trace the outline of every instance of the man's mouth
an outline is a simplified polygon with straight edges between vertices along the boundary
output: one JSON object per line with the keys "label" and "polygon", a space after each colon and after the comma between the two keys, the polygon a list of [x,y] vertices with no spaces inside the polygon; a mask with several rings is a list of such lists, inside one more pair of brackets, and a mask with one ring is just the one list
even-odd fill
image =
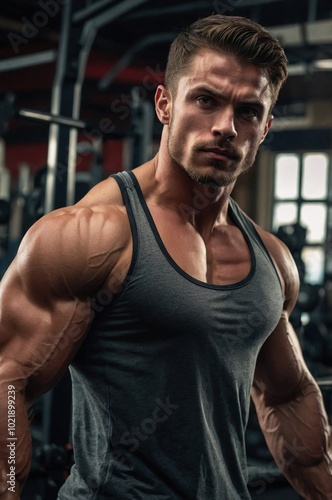
{"label": "man's mouth", "polygon": [[226,148],[210,147],[206,148],[203,148],[200,150],[207,154],[211,157],[215,159],[218,159],[222,160],[226,159],[239,160],[238,155],[234,152]]}
{"label": "man's mouth", "polygon": [[236,157],[236,155],[227,149],[215,148],[209,148],[204,150],[208,153],[210,153],[220,157],[229,157],[227,158],[235,159]]}

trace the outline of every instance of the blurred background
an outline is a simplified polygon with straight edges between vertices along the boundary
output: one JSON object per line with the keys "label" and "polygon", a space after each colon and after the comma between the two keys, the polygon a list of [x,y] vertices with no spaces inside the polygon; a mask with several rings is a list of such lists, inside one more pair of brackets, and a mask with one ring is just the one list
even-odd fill
{"label": "blurred background", "polygon": [[[163,79],[168,47],[178,31],[196,19],[214,13],[245,16],[262,24],[283,43],[289,61],[289,77],[274,111],[274,124],[257,157],[255,167],[238,180],[233,196],[243,209],[263,228],[276,234],[288,245],[298,266],[301,282],[299,299],[291,319],[300,340],[307,363],[321,386],[328,414],[331,418],[332,356],[332,5],[331,0],[190,0],[122,0],[6,0],[0,5],[0,280],[15,255],[20,242],[27,229],[44,214],[55,208],[75,203],[94,185],[114,172],[131,169],[152,157],[158,148],[161,127],[155,116],[153,102],[155,88]],[[40,400],[30,425],[35,445],[33,466],[23,499],[39,500],[56,498],[56,492],[68,473],[73,460],[70,438],[70,381],[65,377],[56,388]],[[252,498],[298,498],[277,469],[266,447],[253,408],[246,436],[250,476],[249,482]]]}

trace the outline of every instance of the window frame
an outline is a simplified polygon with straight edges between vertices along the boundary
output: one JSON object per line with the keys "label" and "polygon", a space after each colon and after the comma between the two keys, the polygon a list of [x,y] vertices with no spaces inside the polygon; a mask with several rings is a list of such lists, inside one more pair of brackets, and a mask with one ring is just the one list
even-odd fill
{"label": "window frame", "polygon": [[[332,278],[332,185],[332,151],[324,149],[316,150],[279,151],[275,151],[273,157],[273,172],[272,195],[272,201],[270,215],[270,226],[275,233],[278,228],[275,224],[275,208],[277,204],[290,203],[295,203],[297,207],[296,223],[303,225],[301,222],[301,210],[303,205],[317,204],[317,203],[326,205],[325,240],[321,242],[306,242],[303,250],[309,248],[322,248],[323,258],[322,280],[318,282],[316,281],[308,280],[309,283],[322,285]],[[304,172],[304,156],[322,154],[327,157],[327,181],[326,197],[320,198],[304,198],[302,194],[302,187]],[[297,184],[297,196],[293,198],[280,198],[276,196],[276,167],[278,159],[282,155],[288,156],[293,154],[299,158],[299,166]]]}

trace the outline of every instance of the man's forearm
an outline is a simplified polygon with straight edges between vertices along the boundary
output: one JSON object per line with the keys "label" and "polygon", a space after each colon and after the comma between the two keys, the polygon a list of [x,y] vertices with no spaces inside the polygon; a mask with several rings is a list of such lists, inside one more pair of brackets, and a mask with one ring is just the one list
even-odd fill
{"label": "man's forearm", "polygon": [[315,384],[308,383],[302,391],[289,401],[277,404],[267,403],[267,398],[255,387],[253,392],[258,418],[268,446],[277,464],[296,491],[308,500],[332,500],[332,460],[330,436],[330,429],[319,389]]}
{"label": "man's forearm", "polygon": [[294,462],[294,468],[290,467],[283,471],[286,477],[298,493],[307,500],[332,500],[332,493],[331,480],[332,482],[331,459],[325,460],[324,458],[321,462],[310,467],[306,467],[302,465],[298,465]]}

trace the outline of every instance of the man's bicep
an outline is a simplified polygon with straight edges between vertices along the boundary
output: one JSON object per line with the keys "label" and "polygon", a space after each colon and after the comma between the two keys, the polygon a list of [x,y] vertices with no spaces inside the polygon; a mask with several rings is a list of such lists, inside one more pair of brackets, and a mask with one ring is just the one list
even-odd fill
{"label": "man's bicep", "polygon": [[35,397],[52,387],[64,372],[82,341],[88,326],[90,317],[90,307],[88,301],[81,301],[76,298],[61,299],[57,297],[51,298],[45,289],[45,299],[38,301],[35,296],[30,294],[16,270],[14,262],[13,267],[3,279],[1,286],[0,319],[0,354],[1,358],[0,371],[2,383],[15,378],[20,385],[19,390],[27,390],[27,394],[31,397]]}
{"label": "man's bicep", "polygon": [[60,300],[55,297],[51,298],[45,289],[45,300],[38,301],[35,294],[31,294],[17,270],[15,261],[2,280],[0,286],[0,431],[0,498],[8,490],[7,475],[10,471],[8,459],[9,453],[8,443],[15,445],[15,478],[13,499],[19,498],[21,488],[29,472],[31,456],[31,440],[27,410],[39,396],[55,385],[66,369],[81,343],[89,321],[90,311],[89,304],[75,299]]}
{"label": "man's bicep", "polygon": [[254,393],[255,388],[274,399],[279,400],[290,398],[300,386],[304,378],[311,378],[303,358],[301,348],[296,334],[288,319],[288,315],[283,313],[277,326],[262,347],[257,360],[254,381]]}

